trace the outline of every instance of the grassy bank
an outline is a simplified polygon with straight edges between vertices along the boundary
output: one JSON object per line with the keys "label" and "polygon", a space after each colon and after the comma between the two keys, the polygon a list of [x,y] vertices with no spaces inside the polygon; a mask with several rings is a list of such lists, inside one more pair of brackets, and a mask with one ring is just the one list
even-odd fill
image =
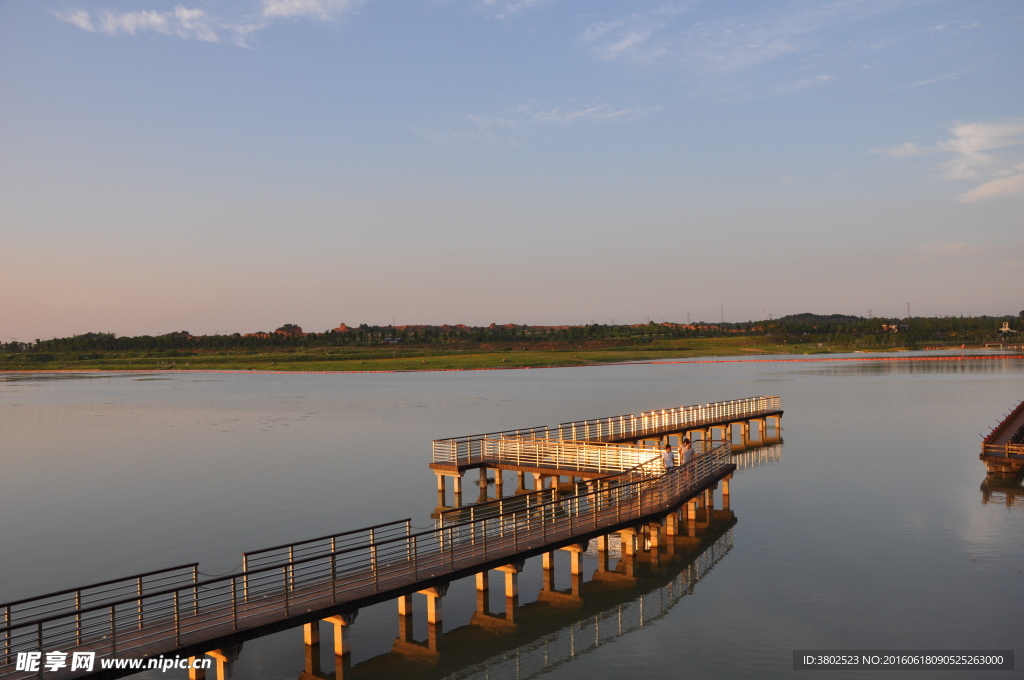
{"label": "grassy bank", "polygon": [[334,348],[280,348],[255,351],[178,350],[145,352],[141,351],[106,351],[55,353],[28,353],[0,355],[0,370],[208,370],[345,371],[391,371],[568,366],[662,359],[719,356],[747,356],[759,354],[802,354],[849,350],[845,348],[818,347],[818,342],[775,344],[770,337],[740,337],[664,341],[643,346],[601,346],[597,343],[553,345],[544,348],[502,347],[471,345],[437,347],[395,346]]}

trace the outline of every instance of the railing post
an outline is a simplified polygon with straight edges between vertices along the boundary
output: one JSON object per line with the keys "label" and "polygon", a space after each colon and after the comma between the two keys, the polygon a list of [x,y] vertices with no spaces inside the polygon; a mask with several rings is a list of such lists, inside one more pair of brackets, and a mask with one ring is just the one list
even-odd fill
{"label": "railing post", "polygon": [[[193,614],[198,616],[199,610],[199,593],[198,586],[194,585],[193,588]],[[198,584],[198,565],[192,567],[192,573],[193,583]]]}
{"label": "railing post", "polygon": [[[76,639],[76,644],[81,644],[82,622],[81,608],[82,604],[82,596],[81,589],[75,591],[75,595],[76,615],[75,619]],[[10,609],[8,606],[8,620],[10,617]],[[8,633],[8,640],[11,633]]]}
{"label": "railing post", "polygon": [[180,591],[176,589],[173,593],[173,613],[175,637],[175,645],[180,647]]}
{"label": "railing post", "polygon": [[231,582],[232,617],[233,629],[237,630],[238,626],[237,607],[237,577],[232,577]]}
{"label": "railing post", "polygon": [[289,572],[288,565],[283,565],[282,568],[283,586],[285,610],[285,614],[288,615],[290,602],[289,601]]}
{"label": "railing post", "polygon": [[418,558],[417,543],[416,536],[410,536],[411,546],[411,551],[413,563],[414,573],[414,577],[418,577]]}
{"label": "railing post", "polygon": [[137,578],[137,593],[138,597],[137,602],[137,609],[138,629],[142,629],[144,625],[143,614],[143,601],[142,597],[143,591],[143,581],[141,576]]}
{"label": "railing post", "polygon": [[242,560],[242,583],[243,601],[247,603],[248,601],[248,555],[243,553]]}

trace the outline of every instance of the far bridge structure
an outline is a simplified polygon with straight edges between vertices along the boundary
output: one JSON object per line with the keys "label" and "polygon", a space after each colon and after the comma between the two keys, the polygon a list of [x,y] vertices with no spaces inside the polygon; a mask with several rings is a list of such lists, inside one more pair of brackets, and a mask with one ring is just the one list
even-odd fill
{"label": "far bridge structure", "polygon": [[1024,474],[1024,400],[1015,406],[983,439],[981,446],[980,460],[985,463],[989,475],[997,477],[1016,477]]}
{"label": "far bridge structure", "polygon": [[[567,594],[548,589],[552,602],[578,597],[583,553],[594,544],[601,565],[615,548],[625,559],[626,573],[599,568],[597,579],[631,579],[628,566],[637,553],[665,543],[695,550],[701,545],[700,531],[716,523],[715,495],[719,488],[724,511],[729,511],[730,480],[737,467],[733,462],[734,425],[741,428],[741,447],[751,444],[751,426],[756,427],[758,445],[780,441],[782,408],[779,397],[758,397],[558,425],[434,441],[432,469],[437,475],[440,497],[433,529],[414,532],[409,518],[245,553],[241,572],[201,580],[196,562],[0,604],[0,679],[114,677],[134,674],[138,669],[101,668],[105,660],[212,656],[217,661],[217,680],[226,679],[244,641],[303,625],[306,646],[320,645],[320,621],[332,624],[336,680],[351,674],[349,632],[361,608],[387,601],[397,601],[399,632],[392,651],[437,661],[442,630],[442,603],[451,581],[475,576],[477,592],[488,592],[491,571],[503,574],[507,608],[503,618],[481,613],[480,626],[497,632],[515,625],[518,596],[518,575],[529,558],[541,555],[546,578],[552,578],[554,550],[568,550],[575,591]],[[688,436],[694,440],[695,459],[666,470],[661,454],[665,443]],[[413,595],[426,595],[427,641],[411,640]],[[468,469],[481,470],[481,494],[477,504],[461,506],[461,479]],[[518,472],[519,487],[506,498],[501,480],[504,469]],[[93,669],[70,668],[74,653],[95,653]],[[64,654],[67,664],[44,672],[49,652]],[[454,506],[445,506],[444,481],[453,479]],[[495,470],[495,498],[488,498],[487,470]],[[205,670],[189,670],[191,680],[205,679]],[[533,476],[534,488],[525,489],[525,474]],[[774,436],[769,436],[769,418],[774,422]]]}

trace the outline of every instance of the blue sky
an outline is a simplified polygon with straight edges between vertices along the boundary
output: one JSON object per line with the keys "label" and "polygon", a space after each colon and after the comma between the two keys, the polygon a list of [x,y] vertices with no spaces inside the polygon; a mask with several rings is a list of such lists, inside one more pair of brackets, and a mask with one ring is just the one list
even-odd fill
{"label": "blue sky", "polygon": [[722,2],[518,0],[104,0],[0,0],[0,229],[5,257],[0,274],[0,337],[25,340],[94,331],[134,334],[187,330],[197,333],[267,330],[288,322],[319,331],[344,323],[562,323],[718,320],[738,321],[808,311],[882,315],[923,314],[1014,314],[1024,307],[1024,7],[1019,2],[881,1]]}

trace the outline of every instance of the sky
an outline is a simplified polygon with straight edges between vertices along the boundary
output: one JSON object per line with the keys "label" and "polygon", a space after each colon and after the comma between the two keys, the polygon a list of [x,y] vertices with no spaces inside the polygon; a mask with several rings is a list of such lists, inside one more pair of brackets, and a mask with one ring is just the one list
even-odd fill
{"label": "sky", "polygon": [[509,0],[0,0],[0,340],[26,341],[84,333],[255,332],[294,322],[309,332],[356,324],[547,324],[740,321],[805,312],[890,316],[1015,314],[1024,307],[1024,6],[1018,0],[777,0],[773,2]]}

